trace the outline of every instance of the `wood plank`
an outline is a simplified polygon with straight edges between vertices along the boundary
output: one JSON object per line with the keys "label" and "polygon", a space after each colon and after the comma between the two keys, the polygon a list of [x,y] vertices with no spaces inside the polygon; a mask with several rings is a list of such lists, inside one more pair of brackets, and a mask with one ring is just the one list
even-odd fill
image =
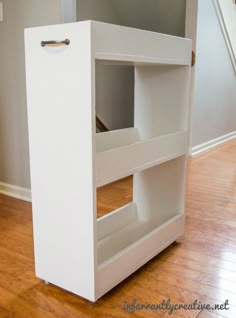
{"label": "wood plank", "polygon": [[233,293],[220,288],[213,287],[206,284],[193,281],[194,280],[187,279],[176,274],[176,275],[164,272],[157,269],[153,271],[151,279],[155,280],[160,281],[167,284],[173,285],[180,288],[184,286],[184,289],[196,293],[201,296],[209,297],[218,300],[219,302],[223,302],[227,299],[229,299],[231,305],[236,306],[236,301],[235,294]]}
{"label": "wood plank", "polygon": [[42,309],[40,306],[32,306],[29,302],[23,301],[20,295],[20,294],[17,296],[5,290],[0,287],[0,300],[1,308],[3,311],[3,316],[1,314],[1,318],[5,315],[5,317],[15,317],[20,318],[33,317],[38,318],[36,317],[54,318],[55,316],[47,311]]}
{"label": "wood plank", "polygon": [[[207,274],[201,280],[202,283],[211,286],[219,288],[223,290],[230,291],[228,292],[234,293],[236,294],[236,282],[232,282],[232,281],[216,277],[216,276],[211,275]],[[235,296],[236,299],[236,295]]]}
{"label": "wood plank", "polygon": [[198,252],[202,254],[209,255],[217,258],[222,259],[236,263],[236,248],[229,247],[222,244],[217,243],[213,242],[209,242],[203,239],[189,239],[181,240],[180,238],[179,242],[181,243],[181,247],[188,250]]}
{"label": "wood plank", "polygon": [[154,265],[153,263],[153,268],[160,270],[164,270],[166,272],[178,275],[178,274],[182,276],[183,277],[191,279],[195,281],[198,281],[202,279],[205,275],[203,272],[186,267],[185,265],[173,264],[169,262],[162,260],[158,260]]}
{"label": "wood plank", "polygon": [[[207,273],[215,276],[217,276],[213,278],[219,277],[230,281],[236,282],[236,272],[231,270],[224,269],[216,266],[221,266],[221,262],[219,261],[218,260],[219,265],[216,262],[216,265],[210,264],[207,260],[197,261],[187,257],[177,256],[179,255],[169,253],[169,254],[165,255],[164,253],[160,258],[168,262],[175,264],[183,265],[186,268],[192,269],[198,271],[202,273]],[[229,264],[231,265],[236,266],[233,264]]]}
{"label": "wood plank", "polygon": [[233,232],[227,232],[221,231],[217,232],[212,230],[210,231],[208,231],[203,238],[204,240],[209,241],[210,241],[223,244],[233,248],[236,248],[236,243],[235,232],[234,234],[234,238],[233,235],[231,233]]}

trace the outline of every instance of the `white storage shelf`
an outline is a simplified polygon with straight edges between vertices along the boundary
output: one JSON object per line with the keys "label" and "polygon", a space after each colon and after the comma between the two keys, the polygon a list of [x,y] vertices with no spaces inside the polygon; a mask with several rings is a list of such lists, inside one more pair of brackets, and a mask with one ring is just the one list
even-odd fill
{"label": "white storage shelf", "polygon": [[[95,301],[178,238],[183,233],[186,162],[189,143],[189,92],[191,45],[190,40],[146,31],[90,21],[29,29],[25,32],[27,87],[33,212],[36,276],[90,300]],[[95,64],[98,60],[100,63],[131,64],[135,67],[134,108],[134,127],[97,134],[95,124]],[[98,219],[96,215],[96,188],[129,175],[133,175],[133,202]],[[70,45],[57,47],[41,47],[40,42],[46,39],[70,39]]]}
{"label": "white storage shelf", "polygon": [[[154,166],[171,159],[187,154],[188,148],[188,136],[187,132],[178,132],[142,141],[138,137],[136,141],[132,140],[136,133],[136,129],[134,128],[124,130],[104,133],[97,136],[97,148],[98,150],[96,158],[96,178],[98,187],[140,171]],[[114,138],[114,143],[110,143],[111,149],[107,149],[109,142]],[[127,138],[123,139],[124,138],[127,133]],[[119,134],[122,137],[119,139]],[[105,152],[101,149],[106,149]],[[123,147],[121,145],[123,140]]]}
{"label": "white storage shelf", "polygon": [[127,205],[117,210],[98,219],[98,252],[98,263],[99,265],[113,256],[121,250],[153,231],[166,222],[174,218],[183,214],[183,204],[181,198],[184,192],[184,178],[185,160],[183,156],[178,158],[156,166],[134,176],[134,202]]}

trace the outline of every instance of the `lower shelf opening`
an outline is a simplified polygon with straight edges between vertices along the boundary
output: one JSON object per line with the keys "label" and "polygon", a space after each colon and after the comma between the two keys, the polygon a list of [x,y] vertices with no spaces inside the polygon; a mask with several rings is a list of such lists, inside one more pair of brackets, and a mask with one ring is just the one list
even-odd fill
{"label": "lower shelf opening", "polygon": [[133,201],[133,176],[129,176],[129,177],[124,178],[101,187],[97,189],[97,218],[99,218],[126,205],[127,205]]}
{"label": "lower shelf opening", "polygon": [[[131,188],[125,190],[132,193],[131,202],[101,217],[97,220],[98,246],[98,267],[111,260],[121,253],[125,253],[125,251],[142,240],[153,232],[179,215],[183,215],[184,203],[184,189],[185,171],[186,157],[183,156],[137,173],[127,181],[126,179],[126,185]],[[115,201],[116,199],[113,192],[112,194]],[[132,178],[133,180],[133,189],[132,186]],[[117,186],[120,184],[117,181]]]}

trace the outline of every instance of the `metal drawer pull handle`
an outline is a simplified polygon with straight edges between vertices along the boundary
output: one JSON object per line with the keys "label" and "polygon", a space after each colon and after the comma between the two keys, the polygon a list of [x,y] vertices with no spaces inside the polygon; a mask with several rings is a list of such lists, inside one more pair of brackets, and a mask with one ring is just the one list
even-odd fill
{"label": "metal drawer pull handle", "polygon": [[49,46],[57,46],[68,45],[70,44],[70,40],[68,39],[66,39],[62,41],[51,40],[49,41],[41,41],[41,45],[42,47]]}

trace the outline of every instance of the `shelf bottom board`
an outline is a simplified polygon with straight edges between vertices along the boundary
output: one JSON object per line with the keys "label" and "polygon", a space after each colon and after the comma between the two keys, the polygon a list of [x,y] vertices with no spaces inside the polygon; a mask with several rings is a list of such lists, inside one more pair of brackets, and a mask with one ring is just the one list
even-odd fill
{"label": "shelf bottom board", "polygon": [[96,286],[96,299],[98,299],[122,281],[171,244],[180,236],[183,234],[184,228],[184,215],[182,214],[174,217],[147,235],[136,243],[132,244],[130,247],[114,256],[113,258],[98,267]]}
{"label": "shelf bottom board", "polygon": [[[99,146],[100,150],[105,147],[101,145],[103,143],[119,145],[120,147],[96,153],[96,186],[100,187],[109,183],[160,164],[165,162],[187,154],[188,150],[188,133],[185,131],[179,131],[156,137],[146,140],[142,140],[131,143],[131,140],[136,140],[138,133],[134,128],[124,130],[100,134],[98,137],[99,142],[101,143]],[[120,146],[124,143],[123,147]]]}

